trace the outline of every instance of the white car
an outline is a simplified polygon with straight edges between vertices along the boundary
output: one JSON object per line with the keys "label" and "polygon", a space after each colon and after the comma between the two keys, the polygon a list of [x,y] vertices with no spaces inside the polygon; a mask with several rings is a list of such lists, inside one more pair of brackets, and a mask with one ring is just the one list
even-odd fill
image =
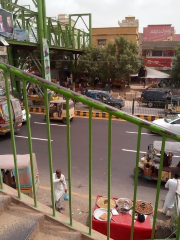
{"label": "white car", "polygon": [[[24,108],[22,111],[22,122],[26,122],[26,110]],[[31,115],[29,113],[29,118],[31,118]]]}
{"label": "white car", "polygon": [[175,114],[177,115],[170,116],[164,119],[158,119],[153,121],[153,123],[165,128],[167,128],[167,129],[176,133],[179,133],[180,135],[180,114]]}

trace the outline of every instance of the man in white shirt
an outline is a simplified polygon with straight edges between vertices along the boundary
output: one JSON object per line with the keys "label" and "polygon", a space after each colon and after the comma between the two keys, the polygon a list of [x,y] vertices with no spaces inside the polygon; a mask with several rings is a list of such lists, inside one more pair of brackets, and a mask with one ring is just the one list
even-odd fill
{"label": "man in white shirt", "polygon": [[65,189],[65,193],[67,193],[67,186],[66,182],[65,177],[62,173],[61,175],[61,171],[62,170],[58,169],[57,168],[56,173],[53,173],[53,178],[55,194],[55,199],[56,207],[59,212],[61,212],[62,208],[62,197]]}
{"label": "man in white shirt", "polygon": [[169,190],[166,196],[166,197],[163,208],[163,213],[166,214],[168,209],[172,210],[171,209],[173,208],[175,200],[175,195],[177,188],[177,180],[180,179],[180,175],[179,173],[175,173],[175,178],[171,179],[169,179],[165,185],[165,188],[169,188]]}
{"label": "man in white shirt", "polygon": [[5,31],[3,22],[3,18],[1,14],[0,17],[0,32],[4,32]]}

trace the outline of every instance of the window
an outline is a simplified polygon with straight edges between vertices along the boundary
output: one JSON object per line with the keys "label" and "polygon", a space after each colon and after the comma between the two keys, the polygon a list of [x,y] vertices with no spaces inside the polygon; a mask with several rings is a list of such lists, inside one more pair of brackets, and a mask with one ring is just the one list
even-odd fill
{"label": "window", "polygon": [[152,56],[162,56],[162,51],[152,51]]}
{"label": "window", "polygon": [[164,56],[174,56],[174,52],[170,50],[166,51],[164,51]]}
{"label": "window", "polygon": [[171,123],[174,124],[180,124],[180,119],[177,120]]}
{"label": "window", "polygon": [[98,39],[98,45],[106,45],[106,39]]}

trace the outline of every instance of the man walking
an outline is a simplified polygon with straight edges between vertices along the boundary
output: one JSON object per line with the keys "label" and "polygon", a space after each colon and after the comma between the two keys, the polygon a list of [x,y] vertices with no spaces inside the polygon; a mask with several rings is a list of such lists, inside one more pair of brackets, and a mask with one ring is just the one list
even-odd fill
{"label": "man walking", "polygon": [[175,178],[171,179],[169,179],[165,185],[165,188],[169,188],[169,190],[166,196],[166,197],[163,208],[163,213],[166,214],[168,209],[172,209],[174,205],[175,199],[175,195],[177,188],[177,180],[180,179],[180,175],[179,173],[175,173]]}
{"label": "man walking", "polygon": [[65,177],[62,173],[61,175],[61,171],[62,170],[58,169],[57,168],[56,173],[53,173],[53,180],[55,188],[54,191],[55,189],[55,199],[56,207],[59,212],[61,212],[62,208],[62,197],[65,189],[65,193],[67,193],[67,186],[66,182]]}

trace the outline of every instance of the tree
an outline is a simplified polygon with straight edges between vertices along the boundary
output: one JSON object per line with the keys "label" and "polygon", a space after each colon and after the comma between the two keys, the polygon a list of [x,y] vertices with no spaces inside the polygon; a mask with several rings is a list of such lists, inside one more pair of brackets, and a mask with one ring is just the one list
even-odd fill
{"label": "tree", "polygon": [[175,58],[172,62],[172,63],[173,67],[172,65],[171,76],[172,78],[175,83],[179,85],[180,79],[180,43],[178,43],[175,49],[176,60]]}
{"label": "tree", "polygon": [[86,48],[85,53],[80,56],[77,67],[81,71],[88,71],[91,78],[99,77],[103,82],[110,78],[123,78],[128,80],[130,74],[137,73],[140,67],[140,63],[137,55],[138,49],[136,43],[129,41],[125,38],[120,36],[115,39],[115,43],[110,43],[104,48],[93,46]]}

